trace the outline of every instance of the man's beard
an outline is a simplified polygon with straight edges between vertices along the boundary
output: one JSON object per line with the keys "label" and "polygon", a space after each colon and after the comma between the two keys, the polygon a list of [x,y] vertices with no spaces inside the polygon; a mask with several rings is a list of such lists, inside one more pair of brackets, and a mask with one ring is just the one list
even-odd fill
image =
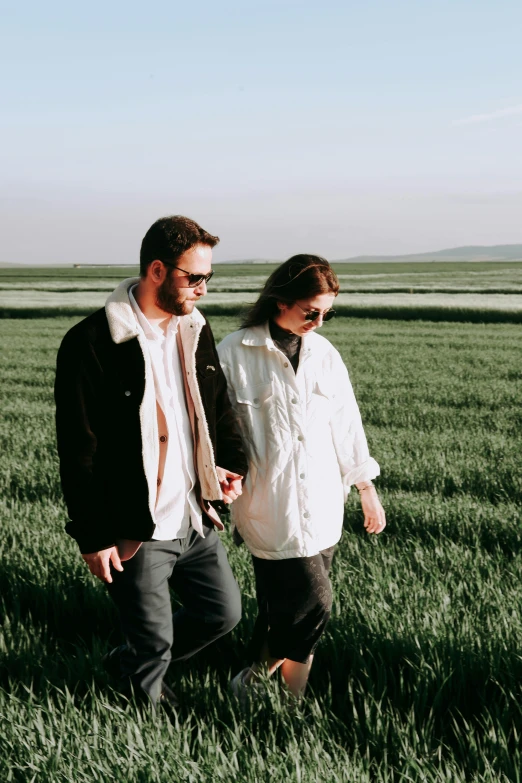
{"label": "man's beard", "polygon": [[191,312],[194,306],[194,302],[190,301],[184,300],[180,293],[180,289],[172,286],[170,271],[159,288],[157,289],[155,302],[156,306],[165,312],[178,316],[182,316]]}

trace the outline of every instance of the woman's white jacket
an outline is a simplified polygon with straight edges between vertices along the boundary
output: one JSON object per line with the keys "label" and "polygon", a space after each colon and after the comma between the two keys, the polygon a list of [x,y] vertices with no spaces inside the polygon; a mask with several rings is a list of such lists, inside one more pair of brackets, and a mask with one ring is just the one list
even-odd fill
{"label": "woman's white jacket", "polygon": [[231,402],[237,413],[249,462],[249,468],[242,494],[232,505],[232,521],[254,556],[267,559],[280,559],[312,556],[337,542],[341,536],[344,506],[351,485],[379,476],[379,466],[369,453],[359,411],[346,368],[339,353],[328,340],[313,332],[303,336],[298,369],[296,374],[288,359],[275,345],[266,324],[230,333],[218,346],[219,357],[227,380]]}

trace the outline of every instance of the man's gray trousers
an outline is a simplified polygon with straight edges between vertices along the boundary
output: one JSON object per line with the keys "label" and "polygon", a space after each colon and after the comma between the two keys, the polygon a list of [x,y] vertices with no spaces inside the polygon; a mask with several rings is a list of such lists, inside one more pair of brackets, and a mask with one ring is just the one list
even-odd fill
{"label": "man's gray trousers", "polygon": [[[230,567],[223,545],[214,529],[206,526],[204,539],[191,526],[186,538],[169,541],[150,541],[143,544],[134,557],[123,563],[123,573],[111,568],[113,583],[108,586],[110,596],[118,608],[126,644],[122,649],[121,658],[122,678],[131,684],[135,694],[149,699],[155,704],[159,699],[165,674],[170,662],[185,660],[232,629],[241,618],[241,602],[239,589]],[[169,586],[176,592],[183,607],[172,614]]]}

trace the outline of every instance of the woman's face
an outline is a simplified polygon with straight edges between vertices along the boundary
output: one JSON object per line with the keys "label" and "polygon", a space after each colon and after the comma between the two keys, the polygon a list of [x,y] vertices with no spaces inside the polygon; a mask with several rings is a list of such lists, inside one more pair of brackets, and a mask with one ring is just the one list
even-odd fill
{"label": "woman's face", "polygon": [[[332,308],[336,296],[332,293],[318,295],[308,298],[298,300],[292,305],[278,302],[279,311],[274,320],[281,328],[297,335],[301,336],[322,326],[323,324],[323,315]],[[306,319],[306,314],[315,311],[321,313],[312,321]]]}

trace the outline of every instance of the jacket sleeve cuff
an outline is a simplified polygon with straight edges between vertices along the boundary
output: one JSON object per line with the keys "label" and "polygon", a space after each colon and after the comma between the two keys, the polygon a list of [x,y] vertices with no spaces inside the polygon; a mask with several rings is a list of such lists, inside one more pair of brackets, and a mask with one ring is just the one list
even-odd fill
{"label": "jacket sleeve cuff", "polygon": [[380,469],[378,463],[370,456],[366,461],[350,469],[342,478],[345,494],[345,501],[349,493],[352,485],[365,481],[369,481],[380,475]]}
{"label": "jacket sleeve cuff", "polygon": [[66,526],[66,532],[75,539],[79,547],[81,554],[89,554],[104,550],[116,545],[116,542],[112,536],[104,535],[101,533],[89,533],[85,534],[79,533],[74,522],[69,522]]}
{"label": "jacket sleeve cuff", "polygon": [[248,465],[244,463],[234,463],[229,460],[226,465],[222,465],[219,462],[219,466],[231,472],[236,473],[244,478],[245,478],[248,472]]}

